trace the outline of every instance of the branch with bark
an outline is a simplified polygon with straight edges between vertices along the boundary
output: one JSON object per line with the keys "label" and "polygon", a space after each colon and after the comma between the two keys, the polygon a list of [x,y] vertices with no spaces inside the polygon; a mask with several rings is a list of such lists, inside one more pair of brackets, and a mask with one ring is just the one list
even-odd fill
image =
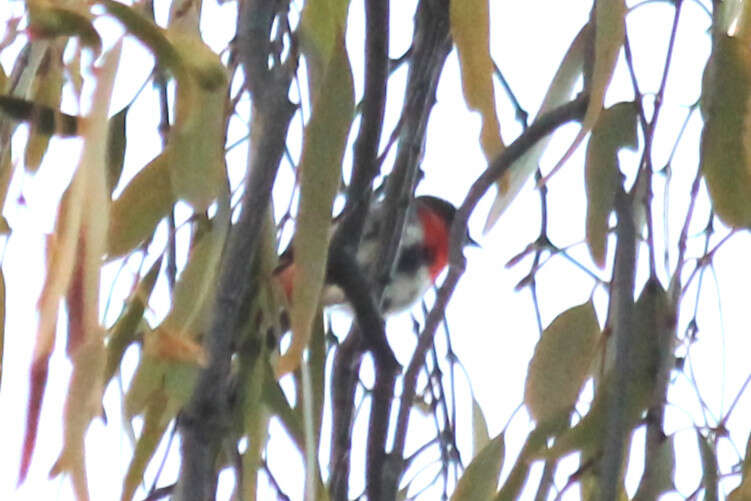
{"label": "branch with bark", "polygon": [[220,268],[219,279],[210,327],[203,340],[209,363],[199,374],[195,389],[181,420],[182,448],[182,465],[174,499],[181,501],[204,501],[214,499],[217,479],[217,456],[230,425],[229,406],[229,382],[232,348],[251,287],[251,267],[259,242],[264,218],[269,206],[271,191],[284,150],[288,126],[296,108],[287,98],[296,60],[294,50],[286,62],[269,68],[267,63],[270,52],[271,28],[281,5],[272,0],[248,0],[241,3],[237,26],[237,48],[245,70],[247,86],[253,100],[252,127],[253,132],[248,159],[248,173],[240,217],[231,230]]}

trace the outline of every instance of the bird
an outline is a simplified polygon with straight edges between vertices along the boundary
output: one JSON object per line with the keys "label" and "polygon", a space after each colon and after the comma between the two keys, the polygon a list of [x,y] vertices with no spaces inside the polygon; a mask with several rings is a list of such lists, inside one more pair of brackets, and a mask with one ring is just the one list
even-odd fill
{"label": "bird", "polygon": [[[405,225],[391,277],[387,281],[383,292],[382,311],[385,316],[407,310],[422,298],[448,264],[449,252],[449,232],[457,211],[456,207],[446,200],[431,195],[422,195],[415,198],[409,207]],[[356,259],[363,272],[368,276],[377,260],[380,244],[381,232],[386,210],[383,201],[377,200],[371,204],[365,219],[361,241],[356,254]],[[294,270],[294,258],[291,244],[280,256],[280,263],[274,271],[274,275],[289,302],[292,297]],[[347,301],[343,290],[327,280],[321,295],[322,306],[346,305]],[[464,245],[478,245],[467,233]],[[335,219],[333,231],[337,228]]]}

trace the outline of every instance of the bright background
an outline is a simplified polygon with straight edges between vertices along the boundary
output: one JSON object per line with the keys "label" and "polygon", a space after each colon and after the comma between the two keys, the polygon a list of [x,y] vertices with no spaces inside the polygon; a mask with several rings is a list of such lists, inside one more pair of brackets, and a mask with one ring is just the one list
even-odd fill
{"label": "bright background", "polygon": [[[446,314],[453,347],[465,369],[456,373],[458,443],[466,466],[472,453],[471,390],[484,413],[492,437],[507,426],[504,480],[532,424],[524,409],[515,412],[522,401],[527,365],[540,335],[529,289],[515,290],[515,285],[530,271],[531,255],[509,269],[505,264],[539,235],[540,201],[531,181],[491,232],[481,235],[492,195],[482,201],[470,223],[470,231],[483,247],[466,251],[468,266]],[[57,203],[78,161],[80,140],[53,138],[50,151],[36,176],[16,170],[4,213],[14,231],[4,244],[2,265],[8,291],[5,347],[0,403],[0,499],[73,499],[67,479],[47,479],[61,446],[62,405],[71,368],[64,352],[64,322],[53,354],[35,454],[27,482],[16,488],[28,393],[28,373],[36,325],[36,303],[42,283],[45,234],[53,229]],[[696,308],[699,331],[695,344],[680,344],[678,355],[687,357],[685,372],[673,372],[665,433],[675,434],[677,491],[664,499],[686,499],[700,484],[701,468],[694,427],[717,427],[749,377],[749,329],[747,300],[749,236],[742,232],[723,245],[698,289],[696,277],[687,290],[676,334],[682,339]],[[491,2],[492,54],[531,121],[569,44],[589,16],[590,2],[496,0]],[[465,108],[455,52],[447,60],[429,128],[423,165],[426,175],[417,192],[438,195],[458,204],[486,164],[478,143],[480,119]],[[698,2],[684,2],[670,77],[653,151],[654,166],[664,166],[690,107],[700,97],[701,74],[710,50],[709,18]],[[549,183],[548,206],[550,240],[602,278],[611,272],[596,269],[583,242],[586,201],[583,183],[584,146]],[[117,498],[132,449],[120,418],[121,390],[115,382],[106,391],[107,424],[95,419],[87,435],[89,483],[93,500]],[[674,9],[667,1],[645,5],[628,14],[629,33],[641,90],[646,94],[658,90]],[[677,236],[685,217],[690,186],[697,171],[701,118],[695,111],[672,158],[669,204],[664,226],[659,202],[655,211],[660,253],[667,237],[670,266],[675,266]],[[542,322],[546,327],[558,313],[591,297],[593,280],[569,262],[557,256],[536,275]],[[128,144],[125,180],[160,151],[158,96],[149,86],[135,101],[128,115]],[[303,461],[277,422],[271,428],[268,464],[291,499],[301,499]],[[152,72],[153,57],[135,41],[126,40],[112,112],[128,103]],[[751,401],[743,394],[725,424],[730,436],[719,441],[720,472],[729,472],[742,456],[751,425]],[[204,1],[204,35],[207,43],[219,53],[234,32],[235,5]],[[391,57],[398,57],[409,47],[415,0],[392,2]],[[362,92],[363,13],[360,1],[351,5],[348,44],[358,95]],[[405,314],[389,321],[390,341],[405,366],[414,345],[411,315]],[[707,193],[702,187],[691,227],[688,257],[703,255],[703,231],[709,212]],[[406,65],[391,78],[384,138],[388,138],[400,112]],[[504,91],[497,85],[496,94],[504,139],[508,144],[521,130]],[[541,163],[544,173],[554,165],[575,135],[577,128],[570,124],[559,131]],[[621,59],[606,104],[634,98],[626,67]],[[432,438],[432,417],[414,418],[406,453]],[[245,164],[243,145],[228,154],[233,182],[238,182]],[[115,23],[103,18],[96,23],[108,46],[123,32]],[[176,440],[159,485],[170,484],[180,466],[174,458],[180,446]],[[276,197],[288,197],[293,174],[288,165],[281,166]],[[23,3],[14,1],[0,11],[0,26],[23,13]],[[118,299],[130,290],[127,282],[113,292],[113,304],[104,321],[109,326],[118,312]],[[562,487],[578,465],[572,459],[559,466],[555,484]],[[21,125],[14,139],[14,160],[21,163],[27,128]],[[364,457],[353,457],[353,493],[359,493]],[[607,293],[601,286],[593,291],[601,324],[604,320]],[[534,466],[523,498],[532,499],[542,467]],[[124,364],[123,388],[136,365],[136,352],[128,351]],[[358,414],[354,436],[365,435],[368,412],[367,405]],[[333,313],[334,329],[340,335],[346,334],[346,314]],[[633,152],[620,152],[626,170],[632,174],[638,158]],[[167,305],[152,301],[150,320],[159,320],[166,312]],[[71,92],[64,93],[63,111],[80,112]],[[634,435],[633,452],[642,458],[643,428]],[[641,472],[634,467],[626,481],[632,495]],[[5,50],[0,60],[7,72],[11,67],[14,50]],[[712,246],[728,231],[716,220]],[[157,19],[166,21],[166,3],[156,0]],[[725,494],[739,482],[738,475],[720,483]],[[658,253],[658,272],[665,286],[669,275]],[[665,177],[655,174],[655,195],[661,197]],[[437,339],[438,355],[445,354],[445,336],[440,330]],[[240,121],[230,134],[230,143],[244,134]],[[646,265],[637,273],[637,291],[647,277]],[[426,464],[420,480],[429,483],[434,471]],[[301,121],[295,117],[291,134],[301,134]],[[577,490],[569,489],[563,499],[577,499]],[[438,492],[428,491],[423,499],[438,499]],[[232,486],[226,481],[221,487],[226,498]],[[104,278],[114,276],[116,267],[107,267]],[[163,443],[155,457],[162,458],[167,445]],[[265,495],[272,496],[270,488],[262,483]],[[156,464],[146,472],[150,482]],[[299,14],[299,1],[291,9]]]}

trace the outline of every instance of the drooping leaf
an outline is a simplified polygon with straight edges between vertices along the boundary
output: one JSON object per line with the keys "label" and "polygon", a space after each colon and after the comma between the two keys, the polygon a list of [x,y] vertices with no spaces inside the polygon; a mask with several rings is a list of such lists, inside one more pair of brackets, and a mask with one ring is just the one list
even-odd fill
{"label": "drooping leaf", "polygon": [[546,458],[556,458],[575,450],[585,450],[594,454],[601,445],[608,430],[607,425],[607,417],[616,400],[623,425],[629,432],[637,425],[650,403],[658,375],[663,372],[662,365],[668,363],[671,353],[669,349],[672,338],[671,316],[667,294],[657,280],[650,280],[645,285],[635,305],[634,317],[632,348],[626,362],[628,377],[622,386],[616,386],[614,373],[608,364],[597,386],[595,398],[588,412],[575,427],[562,434],[545,454]]}
{"label": "drooping leaf", "polygon": [[532,417],[538,422],[544,422],[561,415],[568,415],[576,402],[580,391],[587,377],[595,350],[599,327],[592,302],[589,302],[569,309],[557,316],[544,331],[537,345],[529,367],[525,388],[525,403]]}
{"label": "drooping leaf", "polygon": [[155,451],[166,429],[169,419],[165,419],[167,400],[167,396],[162,392],[156,392],[152,396],[144,414],[143,426],[124,479],[121,501],[130,501],[143,480],[145,470]]}
{"label": "drooping leaf", "polygon": [[221,252],[224,246],[225,231],[226,227],[214,220],[210,231],[202,235],[198,241],[194,243],[188,258],[188,262],[179,277],[173,292],[171,310],[158,329],[171,336],[195,340],[205,331],[206,325],[210,318],[210,309],[213,305],[210,300],[215,286]]}
{"label": "drooping leaf", "polygon": [[528,434],[522,450],[517,457],[516,461],[509,474],[498,492],[493,499],[496,501],[514,501],[518,499],[528,477],[531,463],[534,461],[539,451],[545,447],[548,436],[552,434],[556,434],[568,424],[567,420],[559,420],[556,422],[538,423],[537,427]]}
{"label": "drooping leaf", "polygon": [[170,33],[170,37],[182,58],[193,71],[178,75],[175,120],[170,130],[169,144],[169,172],[173,191],[178,199],[184,199],[198,212],[204,212],[226,186],[224,159],[226,90],[227,82],[224,68],[219,59],[197,36]]}
{"label": "drooping leaf", "polygon": [[473,396],[472,403],[472,419],[473,441],[473,454],[476,455],[487,445],[490,440],[487,423],[482,409],[476,399]]}
{"label": "drooping leaf", "polygon": [[587,149],[585,164],[585,184],[587,192],[586,238],[589,249],[595,263],[603,269],[607,251],[607,242],[609,217],[614,205],[616,191],[621,175],[618,165],[617,151],[622,147],[637,148],[637,108],[634,102],[621,102],[603,111],[594,125]]}
{"label": "drooping leaf", "polygon": [[108,129],[107,154],[107,183],[111,194],[119,182],[122,172],[127,141],[126,134],[126,117],[130,106],[126,106],[121,110],[110,118]]}
{"label": "drooping leaf", "polygon": [[[576,84],[581,75],[586,44],[591,35],[591,25],[587,24],[580,31],[572,42],[552,80],[537,116],[538,118],[571,98]],[[536,143],[533,147],[508,169],[506,174],[497,181],[498,192],[487,217],[483,231],[487,232],[494,226],[498,219],[522,188],[525,183],[536,170],[540,159],[547,147],[551,136],[547,136]]]}
{"label": "drooping leaf", "polygon": [[77,204],[80,208],[77,241],[72,243],[77,252],[70,290],[75,292],[74,301],[81,301],[78,305],[72,304],[70,292],[68,298],[69,309],[80,313],[80,334],[69,332],[68,351],[73,364],[73,371],[65,404],[63,448],[52,470],[53,475],[65,472],[70,475],[77,499],[88,500],[85,464],[85,436],[89,423],[101,410],[101,400],[103,392],[103,372],[106,358],[103,330],[99,322],[100,273],[102,258],[105,253],[109,211],[109,195],[106,183],[106,150],[108,111],[121,51],[121,42],[106,53],[101,64],[97,69],[97,84],[93,94],[91,108],[82,131],[84,144],[80,162],[73,182],[82,192],[75,196],[75,189],[71,189],[70,208]]}
{"label": "drooping leaf", "polygon": [[82,45],[90,47],[97,53],[101,50],[102,43],[99,34],[93,26],[91,16],[86,10],[62,7],[58,4],[45,0],[28,0],[27,4],[29,16],[29,24],[28,29],[33,38],[53,38],[61,36],[74,36],[78,37]]}
{"label": "drooping leaf", "polygon": [[625,38],[625,18],[627,11],[625,0],[596,0],[595,8],[594,60],[588,86],[589,100],[580,130],[570,146],[556,165],[547,176],[545,180],[549,179],[571,156],[578,147],[595,124],[602,109],[606,92],[612,78],[618,57]]}
{"label": "drooping leaf", "polygon": [[724,223],[733,227],[751,227],[751,141],[747,123],[749,97],[751,93],[751,50],[738,39],[726,36],[720,36],[716,39],[713,51],[705,70],[702,103],[705,120],[702,134],[700,155],[701,167],[711,198],[713,209]]}
{"label": "drooping leaf", "polygon": [[126,254],[151,237],[157,225],[169,212],[175,201],[170,180],[166,155],[162,153],[154,159],[140,171],[136,175],[125,188],[118,198],[112,202],[109,226],[107,255],[111,258],[118,257]]}
{"label": "drooping leaf", "polygon": [[314,103],[310,120],[305,130],[301,163],[301,183],[295,249],[294,284],[306,284],[302,287],[293,286],[291,321],[293,336],[289,349],[279,360],[277,371],[280,376],[295,369],[309,340],[312,321],[317,309],[324,278],[328,251],[330,222],[334,197],[338,189],[341,170],[341,164],[354,109],[354,90],[351,70],[344,43],[343,33],[340,33],[332,58],[327,67],[323,82]]}
{"label": "drooping leaf", "polygon": [[658,499],[661,494],[674,490],[673,478],[675,471],[675,454],[673,440],[673,435],[665,437],[654,453],[654,458],[651,464],[645,465],[645,470],[633,499],[633,501],[645,501]]}
{"label": "drooping leaf", "polygon": [[[59,108],[62,95],[63,81],[63,73],[62,48],[57,44],[50,44],[45,56],[37,72],[32,89],[31,97],[34,102],[54,109]],[[36,172],[46,152],[50,137],[47,133],[37,133],[38,124],[32,120],[29,138],[25,150],[25,157],[24,166],[31,172]]]}
{"label": "drooping leaf", "polygon": [[458,482],[456,489],[451,497],[452,501],[490,500],[495,493],[503,461],[505,445],[503,432],[490,441],[473,459]]}
{"label": "drooping leaf", "polygon": [[305,56],[308,72],[309,90],[310,96],[316,96],[321,84],[327,66],[338,43],[337,38],[345,31],[348,10],[349,0],[312,0],[306,2],[303,9],[299,32],[301,51]]}
{"label": "drooping leaf", "polygon": [[163,29],[128,5],[112,0],[99,0],[99,2],[109,14],[122,23],[128,33],[135,37],[147,47],[155,56],[162,67],[173,72],[181,70],[184,63],[177,50],[168,39]]}
{"label": "drooping leaf", "polygon": [[480,112],[482,119],[480,141],[484,154],[489,162],[502,151],[504,147],[500,131],[500,126],[497,115],[493,83],[493,65],[489,50],[490,40],[489,0],[451,0],[450,7],[451,34],[458,51],[465,100],[469,109]]}
{"label": "drooping leaf", "polygon": [[142,320],[145,309],[159,273],[162,261],[160,257],[141,280],[120,317],[113,326],[107,342],[107,360],[105,368],[104,382],[105,387],[118,369],[126,348],[134,341],[138,326]]}

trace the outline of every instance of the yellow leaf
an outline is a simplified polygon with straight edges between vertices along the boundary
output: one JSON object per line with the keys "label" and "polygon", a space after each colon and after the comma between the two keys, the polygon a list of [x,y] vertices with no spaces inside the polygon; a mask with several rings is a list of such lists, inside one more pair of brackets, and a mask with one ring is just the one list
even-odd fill
{"label": "yellow leaf", "polygon": [[575,404],[582,386],[586,380],[595,350],[599,327],[592,302],[589,302],[569,309],[557,316],[544,331],[537,345],[529,367],[525,388],[525,403],[532,417],[538,422],[544,422],[561,415],[568,415]]}
{"label": "yellow leaf", "polygon": [[112,202],[111,210],[107,254],[111,258],[118,257],[126,254],[151,237],[159,221],[167,215],[175,201],[170,180],[166,155],[162,153],[136,174],[117,199]]}
{"label": "yellow leaf", "polygon": [[462,501],[489,500],[495,493],[503,461],[505,445],[503,432],[490,441],[474,458],[462,475],[451,498],[452,501]]}
{"label": "yellow leaf", "polygon": [[97,83],[92,99],[91,109],[85,123],[83,151],[73,184],[78,184],[81,191],[76,198],[71,197],[69,202],[79,206],[79,221],[72,226],[80,230],[71,235],[71,239],[77,236],[77,242],[71,242],[72,249],[78,249],[73,286],[81,289],[74,294],[80,301],[80,324],[82,328],[79,339],[72,338],[76,332],[69,332],[68,351],[73,363],[73,371],[65,404],[63,448],[51,474],[66,472],[70,474],[76,496],[80,500],[88,500],[85,465],[85,434],[90,422],[101,410],[101,400],[103,392],[103,378],[106,355],[103,340],[103,330],[99,324],[100,269],[106,243],[109,198],[106,183],[105,153],[108,121],[107,117],[116,70],[119,62],[121,44],[117,43],[104,57],[101,65],[97,70]]}
{"label": "yellow leaf", "polygon": [[716,41],[712,55],[706,65],[702,103],[705,119],[700,151],[701,167],[712,201],[714,211],[725,224],[734,227],[751,227],[751,157],[749,150],[751,146],[751,135],[748,128],[749,106],[749,95],[751,91],[751,50],[738,39],[721,35]]}
{"label": "yellow leaf", "polygon": [[570,146],[561,159],[542,182],[545,183],[571,156],[595,124],[602,109],[606,92],[612,78],[621,47],[625,38],[625,18],[627,11],[625,0],[595,0],[595,14],[594,61],[591,79],[589,83],[589,101],[580,130]]}
{"label": "yellow leaf", "polygon": [[333,201],[339,185],[342,159],[354,110],[354,89],[351,71],[344,43],[343,33],[340,33],[332,58],[327,67],[323,82],[314,103],[310,120],[305,130],[300,168],[301,172],[300,198],[296,234],[294,239],[295,251],[294,284],[305,284],[305,287],[294,287],[292,297],[291,323],[293,335],[291,346],[279,360],[277,374],[282,375],[292,371],[297,367],[309,340],[312,321],[318,306],[320,293],[323,285],[328,252],[329,230]]}
{"label": "yellow leaf", "polygon": [[621,178],[617,155],[618,150],[623,147],[635,148],[637,144],[637,108],[634,102],[621,102],[603,111],[600,115],[593,129],[586,152],[585,169],[585,184],[587,192],[586,238],[589,249],[595,263],[603,269],[607,251],[607,242],[609,217],[614,205],[616,191]]}
{"label": "yellow leaf", "polygon": [[159,328],[144,336],[144,354],[158,359],[167,361],[193,364],[204,367],[207,363],[206,355],[200,344],[184,336],[176,335],[163,328]]}
{"label": "yellow leaf", "polygon": [[[538,118],[571,98],[576,84],[581,76],[586,44],[590,37],[591,26],[587,23],[580,31],[572,42],[563,59],[549,87],[540,109],[537,114]],[[502,178],[497,181],[497,194],[486,220],[483,232],[489,231],[522,188],[531,175],[536,171],[541,157],[546,149],[551,137],[550,135],[537,142],[531,149],[509,168]]]}
{"label": "yellow leaf", "polygon": [[451,33],[458,52],[465,100],[469,109],[479,111],[482,117],[482,124],[480,142],[488,163],[504,149],[500,131],[500,125],[497,117],[493,83],[493,66],[489,49],[489,9],[488,0],[451,0],[450,8]]}

